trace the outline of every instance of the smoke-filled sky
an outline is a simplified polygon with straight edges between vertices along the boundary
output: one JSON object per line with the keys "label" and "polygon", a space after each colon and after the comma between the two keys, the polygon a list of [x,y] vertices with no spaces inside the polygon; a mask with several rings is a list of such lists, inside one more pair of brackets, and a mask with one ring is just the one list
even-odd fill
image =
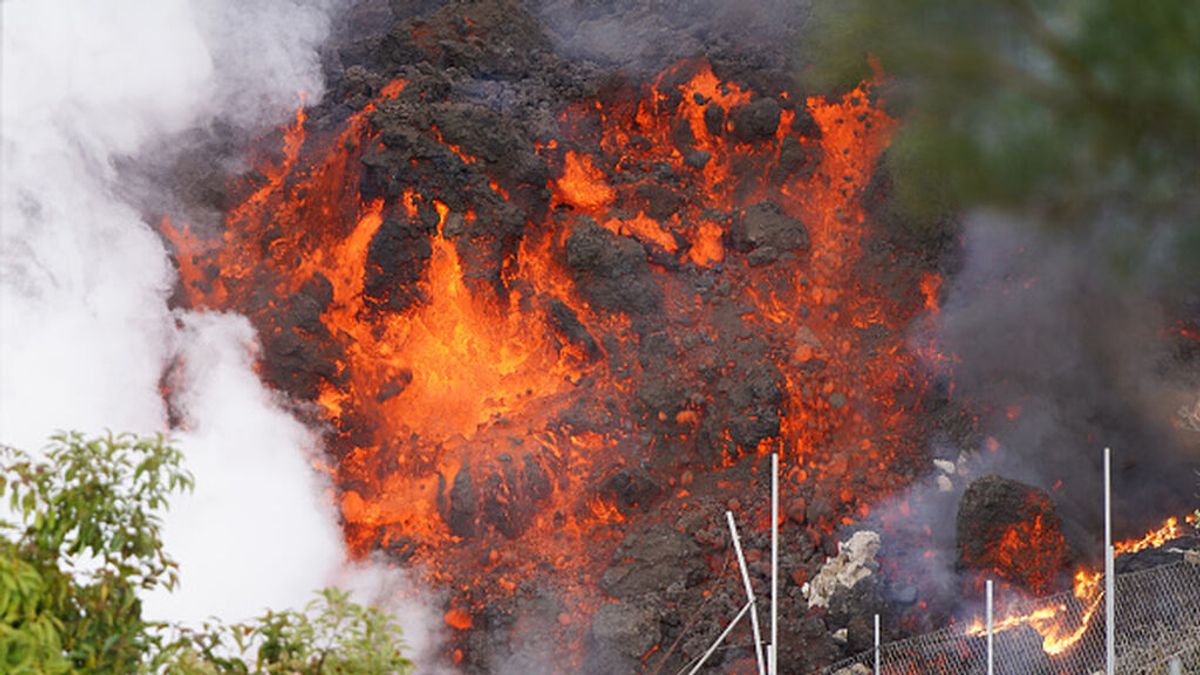
{"label": "smoke-filled sky", "polygon": [[181,563],[181,587],[174,595],[151,597],[147,608],[154,617],[193,621],[215,615],[230,621],[248,618],[269,607],[300,606],[319,588],[340,582],[363,589],[374,577],[348,572],[335,515],[309,459],[318,443],[309,430],[288,414],[252,371],[257,341],[247,320],[235,315],[173,311],[167,303],[176,275],[143,205],[133,201],[116,168],[119,163],[146,161],[150,150],[160,153],[177,134],[221,120],[249,131],[275,126],[293,113],[302,91],[309,102],[319,99],[323,86],[316,49],[328,31],[333,0],[123,0],[117,1],[11,0],[3,3],[2,106],[3,184],[0,243],[0,442],[37,450],[54,430],[157,432],[168,427],[159,381],[170,363],[179,363],[172,384],[187,430],[175,434],[198,484],[194,495],[179,498],[167,520],[166,546]]}

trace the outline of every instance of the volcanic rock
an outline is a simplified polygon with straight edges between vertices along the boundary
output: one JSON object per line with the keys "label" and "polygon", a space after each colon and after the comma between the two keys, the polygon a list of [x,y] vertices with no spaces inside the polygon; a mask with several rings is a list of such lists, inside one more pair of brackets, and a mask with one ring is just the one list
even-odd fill
{"label": "volcanic rock", "polygon": [[533,144],[530,139],[519,131],[519,127],[509,124],[501,115],[482,106],[462,104],[445,104],[438,109],[435,120],[446,141],[459,146],[469,155],[482,161],[518,183],[533,185],[544,185],[549,176],[548,168],[533,150]]}
{"label": "volcanic rock", "polygon": [[315,395],[323,382],[330,382],[338,377],[337,360],[341,353],[337,346],[328,341],[329,332],[321,320],[321,316],[332,300],[332,285],[324,275],[315,274],[302,284],[299,292],[283,298],[261,297],[258,301],[267,307],[267,312],[277,329],[263,336],[264,375],[270,383],[298,399],[302,399]]}
{"label": "volcanic rock", "polygon": [[802,179],[810,177],[815,170],[821,159],[821,153],[819,145],[808,143],[802,143],[789,135],[783,141],[780,146],[779,160],[777,170],[781,173],[776,178],[782,180],[789,177]]}
{"label": "volcanic rock", "polygon": [[434,228],[417,218],[391,216],[385,219],[376,232],[368,247],[367,262],[364,278],[363,291],[369,305],[377,310],[385,308],[400,312],[421,301],[422,293],[420,281],[432,252],[429,236]]}
{"label": "volcanic rock", "polygon": [[799,525],[804,525],[807,519],[807,501],[802,497],[797,497],[788,504],[786,511],[788,518]]}
{"label": "volcanic rock", "polygon": [[566,262],[579,282],[577,286],[592,304],[604,310],[625,312],[632,315],[644,315],[657,311],[661,304],[662,292],[652,276],[643,246],[633,239],[615,234],[598,226],[591,219],[581,219],[566,241]]}
{"label": "volcanic rock", "polygon": [[1160,546],[1145,549],[1135,553],[1118,556],[1115,562],[1115,570],[1117,574],[1139,571],[1177,562],[1185,559],[1190,551],[1195,556],[1200,550],[1200,535],[1187,535],[1165,542]]}
{"label": "volcanic rock", "polygon": [[780,407],[783,402],[782,374],[771,364],[757,364],[752,368],[738,372],[722,372],[714,387],[720,394],[706,413],[699,430],[698,447],[705,458],[714,459],[723,452],[732,455],[754,448],[763,440],[778,435],[780,427]]}
{"label": "volcanic rock", "polygon": [[770,202],[762,202],[746,208],[734,223],[731,232],[731,244],[737,250],[749,253],[748,261],[755,266],[774,262],[783,252],[805,250],[810,245],[807,229],[802,222],[783,213],[778,206]]}
{"label": "volcanic rock", "polygon": [[619,469],[608,476],[599,484],[599,491],[611,499],[623,513],[627,513],[634,510],[644,510],[650,506],[656,498],[662,494],[663,488],[648,472],[638,467]]}
{"label": "volcanic rock", "polygon": [[473,536],[476,532],[477,505],[478,499],[472,475],[470,465],[464,465],[456,475],[449,493],[449,508],[446,520],[453,535],[466,537]]}
{"label": "volcanic rock", "polygon": [[710,135],[719,136],[723,133],[725,124],[726,117],[725,110],[719,105],[714,103],[706,107],[704,113],[704,120],[706,129]]}
{"label": "volcanic rock", "polygon": [[703,574],[702,558],[692,538],[666,525],[657,525],[644,531],[632,532],[625,538],[613,556],[614,563],[606,570],[600,581],[600,585],[610,596],[620,599],[636,598],[645,594],[664,590],[676,583],[685,583]]}
{"label": "volcanic rock", "polygon": [[598,343],[579,319],[575,311],[558,299],[554,299],[549,304],[549,317],[559,334],[568,341],[582,347],[590,358],[596,358],[601,354]]}
{"label": "volcanic rock", "polygon": [[316,339],[293,322],[298,318],[304,323],[305,311],[302,306],[297,317],[290,314],[291,302],[295,301],[303,306],[305,302],[300,295],[289,300],[280,311],[274,313],[276,324],[280,328],[273,333],[263,336],[263,359],[271,365],[265,368],[263,374],[268,383],[299,399],[315,397],[322,383],[334,380],[338,373],[336,363],[342,352],[335,345]]}
{"label": "volcanic rock", "polygon": [[730,113],[732,124],[732,133],[736,139],[746,142],[752,142],[761,141],[773,138],[778,128],[781,116],[781,107],[775,99],[767,97],[761,97],[750,103],[733,109]]}
{"label": "volcanic rock", "polygon": [[972,481],[960,501],[956,525],[958,564],[961,568],[992,571],[1037,593],[1046,593],[1056,589],[1058,578],[1069,566],[1069,551],[1062,533],[1062,522],[1049,495],[1044,491],[1024,483],[994,475],[990,475]]}
{"label": "volcanic rock", "polygon": [[596,641],[628,657],[637,658],[645,653],[659,641],[660,633],[656,613],[652,610],[625,603],[606,603],[594,614],[592,622],[592,635]]}
{"label": "volcanic rock", "polygon": [[[469,572],[454,594],[478,595],[473,627],[453,636],[463,672],[540,672],[541,663],[513,637],[521,632],[559,643],[545,654],[577,653],[575,625],[602,651],[616,656],[593,672],[633,672],[661,635],[661,673],[702,651],[744,601],[737,584],[702,595],[714,565],[730,550],[727,533],[708,512],[736,494],[752,506],[749,476],[734,474],[727,464],[771,439],[784,440],[782,421],[795,385],[822,397],[826,359],[843,368],[840,331],[827,336],[829,353],[810,329],[772,328],[754,319],[748,291],[805,297],[790,285],[810,241],[805,225],[791,215],[805,206],[778,189],[814,174],[823,155],[800,91],[783,101],[784,60],[747,56],[746,50],[776,51],[757,30],[745,41],[743,24],[661,4],[495,0],[461,3],[391,2],[396,21],[366,21],[330,58],[328,96],[310,114],[301,166],[352,113],[366,113],[363,132],[338,141],[347,171],[329,171],[331,217],[312,198],[320,186],[296,170],[283,184],[306,189],[311,230],[269,228],[260,245],[290,254],[311,235],[335,239],[360,221],[362,207],[381,202],[383,216],[361,269],[338,268],[363,284],[359,327],[382,328],[436,297],[438,285],[426,282],[432,253],[451,245],[470,297],[500,316],[548,317],[549,351],[588,361],[568,397],[556,386],[526,390],[516,398],[552,419],[514,420],[499,414],[474,438],[464,429],[449,444],[470,443],[457,474],[438,474],[437,507],[456,545],[439,546],[400,527],[346,522],[348,537],[403,561],[430,556],[448,576]],[[800,587],[818,567],[818,546],[837,546],[824,527],[850,511],[831,490],[790,500],[785,527],[797,540],[782,556],[786,670],[810,673],[837,653],[826,629],[851,626],[852,641],[868,635],[874,576],[869,556],[841,563],[851,585],[837,585],[831,602],[841,624],[826,626],[823,611],[804,615]],[[426,473],[442,446],[419,419],[441,414],[437,407],[401,411],[397,397],[415,393],[414,371],[388,368],[361,400],[391,403],[386,427],[371,415],[377,405],[351,406],[327,420],[337,433],[331,454],[370,449],[363,476],[339,469],[339,488],[376,499],[379,480]],[[327,280],[291,299],[270,297],[289,317],[255,317],[264,338],[264,368],[297,380],[272,381],[300,401],[315,402],[321,384],[358,374],[337,349],[351,344],[349,334],[315,338],[333,293]],[[749,104],[721,106],[712,97],[692,96],[703,111],[703,131],[693,117],[661,117],[676,105],[695,67],[679,67],[658,80],[555,53],[538,5],[563,9],[563,45],[578,46],[582,35],[602,35],[604,45],[620,44],[626,25],[653,36],[654,55],[616,48],[613,57],[641,68],[659,58],[655,71],[685,57],[704,56],[719,79],[754,96]],[[570,509],[586,510],[592,496],[626,513],[624,542],[614,550],[607,536],[587,541],[581,555],[542,557],[538,538],[563,536]],[[605,180],[621,199],[607,215],[550,200],[567,149],[600,157]],[[611,456],[595,451],[597,471],[582,481],[528,447],[589,432],[616,442]],[[549,587],[557,579],[587,591],[595,572],[616,603],[604,603],[594,617],[547,604],[527,607],[527,587]],[[524,276],[516,250],[535,252],[543,230],[559,232],[548,252],[571,278],[569,302]],[[676,238],[677,251],[616,234],[584,215],[625,220],[641,211]],[[609,120],[635,120],[640,109],[670,127],[636,129],[620,162],[600,139]],[[688,236],[700,222],[718,226],[721,262],[690,261]],[[530,550],[528,570],[502,576],[520,582],[510,598],[492,581],[500,576],[489,553]],[[734,199],[707,203],[693,168],[728,169]],[[762,534],[746,528],[747,557],[759,586],[769,573]],[[693,513],[713,526],[672,529],[675,502],[700,505]],[[847,381],[834,380],[833,406],[866,399]],[[874,492],[859,472],[849,471],[836,484]],[[785,114],[802,136],[773,141]],[[606,327],[617,314],[630,319],[633,335]],[[680,476],[678,499],[658,500],[673,476]],[[682,42],[672,21],[703,28]],[[398,77],[407,83],[400,95],[377,98]],[[537,517],[553,494],[557,513]],[[696,147],[704,134],[729,141]],[[684,481],[678,470],[685,464],[696,470]],[[896,601],[908,602],[912,592],[899,588]],[[783,363],[803,346],[790,371]],[[735,649],[724,666],[747,655]],[[779,275],[765,265],[789,263]],[[528,439],[504,445],[508,433]],[[758,19],[769,13],[741,8]]]}
{"label": "volcanic rock", "polygon": [[638,187],[637,195],[644,203],[646,215],[658,221],[663,221],[678,211],[684,200],[679,194],[672,190],[655,184],[646,184]]}

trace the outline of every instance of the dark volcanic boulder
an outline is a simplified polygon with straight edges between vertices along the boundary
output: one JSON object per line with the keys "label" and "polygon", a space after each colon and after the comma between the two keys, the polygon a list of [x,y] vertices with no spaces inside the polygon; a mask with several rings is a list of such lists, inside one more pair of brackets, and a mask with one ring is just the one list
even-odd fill
{"label": "dark volcanic boulder", "polygon": [[384,220],[369,244],[366,267],[363,279],[363,291],[366,304],[373,309],[386,309],[390,311],[401,312],[423,300],[420,282],[432,252],[429,236],[436,230],[436,221],[431,223],[425,219],[393,214]]}
{"label": "dark volcanic boulder", "polygon": [[732,133],[736,139],[746,142],[752,142],[766,140],[775,136],[781,117],[781,107],[774,98],[764,97],[733,109],[730,113],[732,124]]}
{"label": "dark volcanic boulder", "polygon": [[614,563],[604,573],[600,582],[601,586],[610,596],[620,599],[634,599],[649,593],[665,591],[674,584],[686,585],[705,573],[698,550],[692,538],[665,525],[659,525],[644,531],[631,532],[620,545],[613,557]]}
{"label": "dark volcanic boulder", "polygon": [[800,221],[786,214],[776,205],[770,202],[762,202],[748,207],[742,212],[741,217],[735,220],[731,229],[731,243],[736,250],[748,253],[748,261],[754,265],[766,264],[774,261],[785,252],[803,250],[809,246],[809,237],[806,226]]}
{"label": "dark volcanic boulder", "polygon": [[1041,489],[1013,480],[990,474],[972,482],[960,501],[956,525],[958,563],[961,568],[984,571],[1020,585],[1038,594],[1045,594],[1059,589],[1062,579],[1070,564],[1070,553],[1062,532],[1062,522],[1049,495]]}
{"label": "dark volcanic boulder", "polygon": [[633,239],[615,234],[598,226],[589,219],[580,219],[566,242],[566,263],[576,280],[580,293],[599,309],[624,312],[630,315],[646,315],[657,311],[661,307],[662,293],[651,272],[644,247]]}

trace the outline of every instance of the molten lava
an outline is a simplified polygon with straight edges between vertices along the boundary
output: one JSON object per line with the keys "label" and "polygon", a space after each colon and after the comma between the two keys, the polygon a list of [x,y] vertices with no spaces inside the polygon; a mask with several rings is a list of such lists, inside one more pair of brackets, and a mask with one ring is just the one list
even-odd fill
{"label": "molten lava", "polygon": [[[1065,601],[1052,601],[1038,604],[1031,610],[1013,613],[993,622],[993,632],[999,632],[1022,626],[1030,626],[1043,637],[1043,651],[1051,655],[1063,654],[1071,649],[1084,635],[1103,598],[1103,571],[1092,571],[1080,568],[1074,575],[1072,597]],[[1146,533],[1143,537],[1114,543],[1114,555],[1133,554],[1146,549],[1159,547],[1171,540],[1184,535],[1185,531],[1176,517],[1170,517],[1160,527]],[[967,635],[977,636],[986,633],[986,625],[982,619],[974,618],[966,630]],[[1185,521],[1194,525],[1195,515],[1188,515]]]}
{"label": "molten lava", "polygon": [[[466,144],[450,145],[448,128],[427,127],[418,141],[444,149],[437,162],[385,174],[398,187],[364,192],[365,168],[389,143],[416,143],[412,136],[381,134],[376,115],[426,104],[397,80],[331,137],[306,138],[304,110],[284,133],[282,161],[259,169],[264,179],[228,215],[221,241],[206,239],[164,220],[162,231],[176,249],[184,301],[194,307],[241,311],[255,323],[264,344],[263,370],[293,397],[313,403],[329,433],[330,463],[348,544],[358,556],[378,550],[423,569],[473,602],[548,575],[578,591],[581,607],[595,606],[595,579],[627,522],[663,498],[687,499],[697,487],[670,493],[683,466],[719,470],[748,454],[782,451],[788,491],[803,483],[816,486],[828,506],[811,524],[825,533],[866,512],[868,503],[905,483],[907,473],[890,469],[925,452],[913,429],[912,403],[924,386],[903,330],[912,318],[935,308],[940,276],[903,271],[878,281],[865,254],[873,234],[859,201],[895,123],[872,104],[870,82],[839,99],[763,96],[717,78],[706,63],[683,63],[622,96],[577,101],[564,112],[560,137],[537,142],[537,155],[549,167],[548,208],[521,206],[522,185],[499,173],[454,193],[422,172],[488,171]],[[525,229],[495,246],[496,260],[479,251],[496,213],[524,207]],[[471,626],[471,613],[457,604],[444,618],[456,630]]]}
{"label": "molten lava", "polygon": [[1001,578],[1014,582],[1038,595],[1045,595],[1054,591],[1059,573],[1067,563],[1068,548],[1058,518],[1053,516],[1046,495],[1032,492],[1028,501],[1035,502],[1028,507],[1034,515],[1028,520],[1018,520],[1005,527],[995,544],[986,553],[984,562]]}

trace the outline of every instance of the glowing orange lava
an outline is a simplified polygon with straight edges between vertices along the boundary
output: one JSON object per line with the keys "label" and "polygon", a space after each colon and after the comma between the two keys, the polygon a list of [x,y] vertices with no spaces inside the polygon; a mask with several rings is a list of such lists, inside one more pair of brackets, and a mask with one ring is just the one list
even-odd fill
{"label": "glowing orange lava", "polygon": [[[453,206],[436,185],[410,184],[383,197],[363,198],[363,158],[383,147],[371,115],[406,95],[404,82],[391,83],[333,138],[305,138],[303,110],[284,133],[283,158],[228,216],[221,241],[209,240],[164,220],[162,231],[176,249],[184,300],[192,307],[238,310],[250,316],[269,352],[309,367],[289,392],[312,403],[328,433],[330,461],[347,542],[356,556],[382,550],[470,598],[505,593],[551,569],[555,580],[578,591],[581,612],[598,602],[595,582],[625,526],[655,493],[620,492],[621,471],[651,467],[655,447],[662,444],[698,470],[732,464],[745,455],[783,452],[787,487],[809,481],[830,495],[830,508],[810,525],[826,532],[868,511],[868,503],[907,480],[888,467],[925,447],[909,441],[915,395],[923,388],[904,329],[912,317],[935,309],[939,277],[928,272],[874,281],[866,245],[873,235],[860,200],[896,124],[871,102],[871,82],[839,98],[792,102],[779,92],[779,124],[756,140],[734,138],[709,110],[731,112],[755,99],[755,93],[716,77],[706,62],[678,64],[629,99],[576,101],[562,116],[563,137],[535,146],[550,169],[548,212],[534,213],[501,261],[494,285],[481,284],[466,236],[485,211]],[[570,236],[591,227],[611,238],[610,245],[644,259],[657,300],[655,334],[635,312],[596,305],[566,264]],[[744,378],[734,353],[753,336],[766,358],[763,388],[778,387],[767,421],[741,412],[718,383]],[[640,396],[652,382],[638,347],[661,336],[681,359],[671,375],[690,394],[668,409],[654,409]],[[386,292],[403,296],[392,306],[372,295],[367,280],[387,272],[376,247],[398,231],[422,254],[405,263],[410,282],[387,281]],[[465,168],[485,170],[466,145],[450,145],[434,126],[422,132]],[[479,184],[506,201],[512,185],[497,174]],[[469,610],[453,609],[444,618],[456,630],[471,626]],[[650,478],[675,487],[678,463]],[[297,297],[317,309],[298,314]],[[695,488],[669,492],[685,500]]]}

